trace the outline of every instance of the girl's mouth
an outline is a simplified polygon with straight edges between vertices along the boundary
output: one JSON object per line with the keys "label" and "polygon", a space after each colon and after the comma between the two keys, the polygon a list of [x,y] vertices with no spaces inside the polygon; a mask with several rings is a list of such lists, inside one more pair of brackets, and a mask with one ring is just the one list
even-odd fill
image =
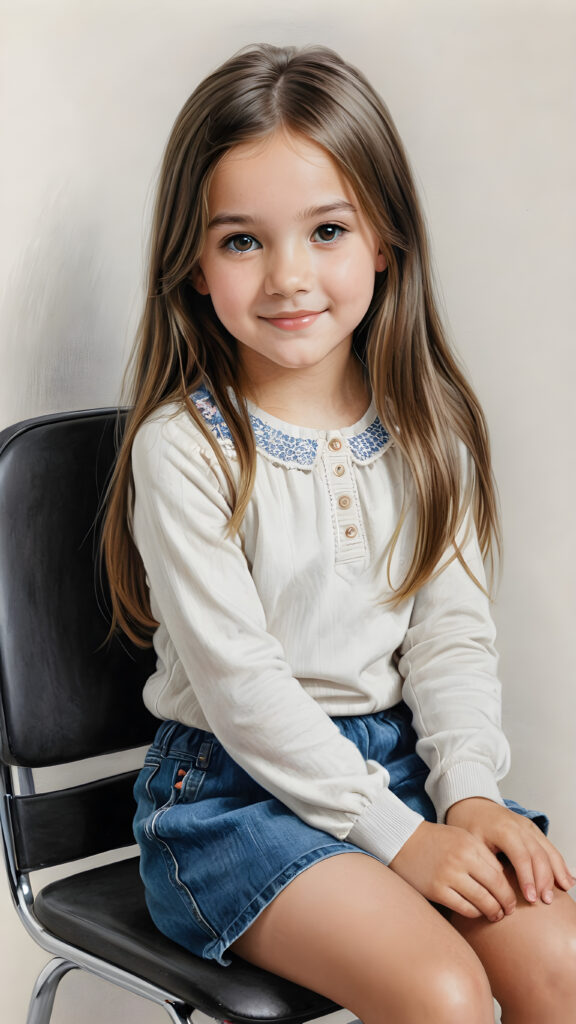
{"label": "girl's mouth", "polygon": [[310,311],[302,310],[300,311],[281,313],[272,317],[267,316],[262,318],[272,325],[282,330],[289,331],[295,331],[304,329],[312,325],[324,311]]}

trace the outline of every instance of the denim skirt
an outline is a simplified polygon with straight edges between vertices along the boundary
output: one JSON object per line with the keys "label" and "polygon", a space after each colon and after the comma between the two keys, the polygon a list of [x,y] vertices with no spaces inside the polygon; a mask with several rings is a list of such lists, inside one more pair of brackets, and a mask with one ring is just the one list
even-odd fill
{"label": "denim skirt", "polygon": [[[308,825],[257,783],[233,761],[213,734],[166,720],[160,726],[135,785],[137,811],[133,830],[141,851],[141,869],[149,912],[160,931],[198,956],[227,964],[226,950],[293,878],[317,861],[342,853],[363,852],[356,846]],[[383,763],[390,775],[390,788],[400,799],[433,823],[436,819],[434,808],[423,787],[429,770],[415,751],[416,738],[407,706],[403,702],[390,709],[367,716],[333,718],[340,731],[357,746],[365,758]],[[549,824],[545,815],[526,810],[511,801],[505,801],[513,811],[529,816],[546,832]]]}

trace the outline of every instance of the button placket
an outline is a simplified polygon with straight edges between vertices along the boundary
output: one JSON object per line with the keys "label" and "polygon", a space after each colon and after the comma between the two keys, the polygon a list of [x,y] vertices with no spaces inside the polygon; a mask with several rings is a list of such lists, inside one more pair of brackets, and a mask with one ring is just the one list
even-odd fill
{"label": "button placket", "polygon": [[358,496],[353,475],[351,455],[346,441],[337,436],[328,437],[323,457],[326,478],[330,495],[335,533],[336,551],[336,562],[344,562],[362,558],[366,555],[366,544]]}

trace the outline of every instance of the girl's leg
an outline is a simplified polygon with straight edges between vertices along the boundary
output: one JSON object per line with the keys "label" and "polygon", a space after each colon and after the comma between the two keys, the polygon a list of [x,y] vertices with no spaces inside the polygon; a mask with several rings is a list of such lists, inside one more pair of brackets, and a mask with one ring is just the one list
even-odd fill
{"label": "girl's leg", "polygon": [[473,950],[427,901],[398,876],[375,859],[362,854],[349,853],[335,856],[315,864],[298,876],[275,898],[231,949],[249,961],[325,995],[351,1011],[365,1024],[491,1024],[494,1020],[492,995],[484,969]]}
{"label": "girl's leg", "polygon": [[478,919],[473,920],[454,915],[451,922],[477,953],[484,965],[495,996],[502,1008],[502,1024],[572,1024],[576,1019],[576,905],[566,893],[555,890],[553,904],[527,904],[518,890],[513,872],[509,869],[509,877],[517,892],[517,907],[513,914],[494,924]]}

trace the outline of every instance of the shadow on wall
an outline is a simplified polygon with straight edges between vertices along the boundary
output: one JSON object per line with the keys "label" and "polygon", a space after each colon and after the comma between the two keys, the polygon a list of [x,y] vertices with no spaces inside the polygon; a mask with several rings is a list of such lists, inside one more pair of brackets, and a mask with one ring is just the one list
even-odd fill
{"label": "shadow on wall", "polygon": [[50,412],[110,404],[109,396],[118,393],[119,367],[118,336],[110,338],[109,313],[106,308],[105,267],[101,253],[105,251],[96,222],[89,225],[60,191],[46,204],[31,237],[7,282],[1,317],[3,371],[0,377],[0,427],[21,419]]}

